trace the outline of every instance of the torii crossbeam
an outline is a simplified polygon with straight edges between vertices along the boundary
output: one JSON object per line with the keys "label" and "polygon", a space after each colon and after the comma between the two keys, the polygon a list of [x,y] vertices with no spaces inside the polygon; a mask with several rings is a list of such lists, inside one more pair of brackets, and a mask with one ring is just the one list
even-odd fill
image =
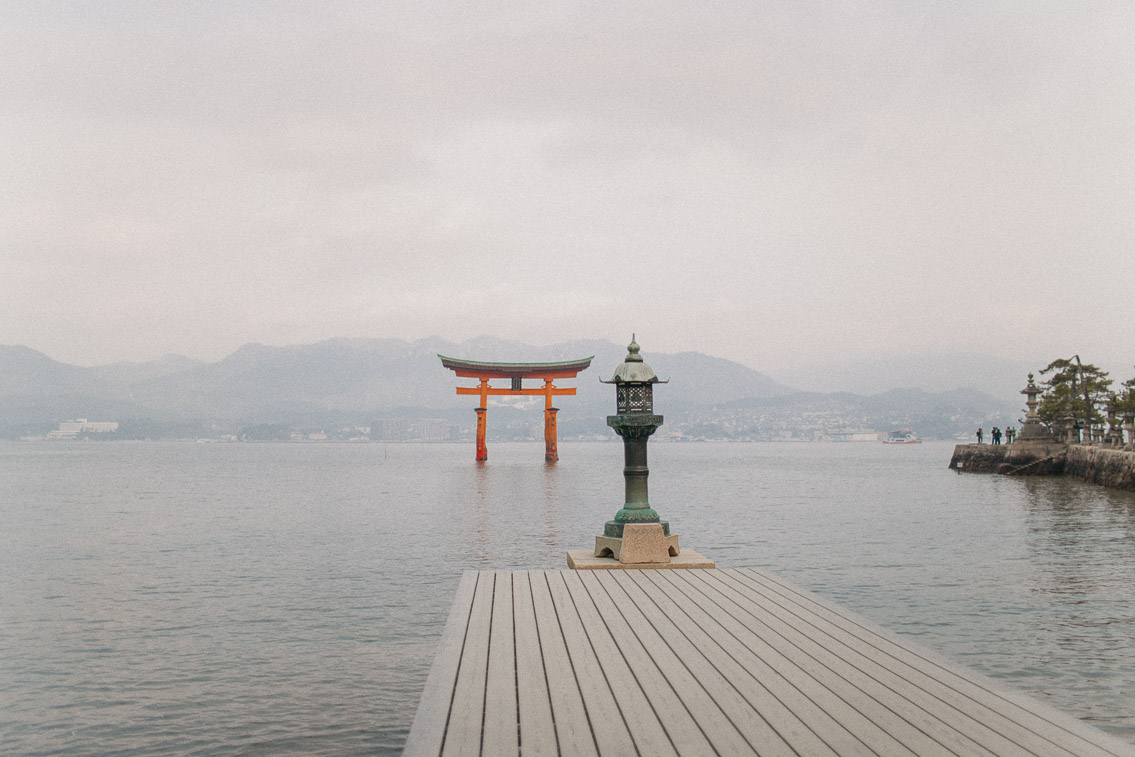
{"label": "torii crossbeam", "polygon": [[[545,459],[549,461],[558,461],[556,417],[558,408],[552,406],[552,397],[556,395],[576,395],[576,387],[556,387],[553,382],[557,379],[573,378],[581,371],[589,367],[593,357],[563,362],[539,363],[499,363],[464,360],[438,355],[444,367],[454,371],[457,377],[479,379],[478,387],[456,387],[457,395],[475,395],[480,397],[480,406],[476,408],[477,420],[477,436],[476,461],[487,461],[486,429],[487,398],[491,395],[532,396],[544,395],[545,399],[544,415]],[[542,388],[523,388],[523,379],[539,379],[545,381]],[[511,379],[510,388],[492,387],[489,382],[493,379]]]}

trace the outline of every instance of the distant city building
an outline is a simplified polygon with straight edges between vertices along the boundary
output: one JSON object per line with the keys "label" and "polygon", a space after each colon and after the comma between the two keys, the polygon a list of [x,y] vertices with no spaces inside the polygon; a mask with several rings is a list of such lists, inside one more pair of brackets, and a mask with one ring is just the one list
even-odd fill
{"label": "distant city building", "polygon": [[83,418],[60,423],[59,428],[46,434],[48,439],[74,439],[84,433],[108,433],[117,431],[119,427],[119,422],[93,422]]}
{"label": "distant city building", "polygon": [[422,419],[417,422],[418,438],[424,441],[445,441],[449,439],[449,424],[447,420],[443,419]]}
{"label": "distant city building", "polygon": [[405,418],[391,418],[387,419],[380,419],[373,422],[371,428],[371,435],[373,439],[385,441],[402,441],[410,438],[410,426],[409,421]]}
{"label": "distant city building", "polygon": [[335,438],[351,441],[365,441],[370,438],[371,430],[371,426],[347,426],[341,428],[334,434]]}
{"label": "distant city building", "polygon": [[878,432],[872,431],[832,431],[828,434],[833,442],[875,442],[879,441],[879,436]]}

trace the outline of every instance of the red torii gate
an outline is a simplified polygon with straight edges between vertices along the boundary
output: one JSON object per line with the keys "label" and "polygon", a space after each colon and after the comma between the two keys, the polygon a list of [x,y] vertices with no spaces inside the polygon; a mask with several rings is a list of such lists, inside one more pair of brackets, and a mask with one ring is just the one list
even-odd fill
{"label": "red torii gate", "polygon": [[[480,397],[480,406],[476,408],[477,420],[477,436],[476,461],[487,461],[487,450],[485,441],[487,402],[488,395],[512,395],[545,396],[544,418],[545,422],[544,434],[546,449],[545,457],[549,462],[558,460],[556,417],[558,409],[552,406],[552,396],[557,395],[576,395],[576,387],[562,388],[554,386],[554,379],[573,378],[581,371],[588,368],[594,356],[579,360],[545,363],[499,363],[464,360],[438,355],[444,367],[454,371],[457,377],[479,379],[479,387],[456,387],[457,395],[476,395]],[[510,388],[495,388],[490,386],[489,380],[505,378],[512,380]],[[523,379],[541,379],[545,382],[542,388],[522,388]]]}

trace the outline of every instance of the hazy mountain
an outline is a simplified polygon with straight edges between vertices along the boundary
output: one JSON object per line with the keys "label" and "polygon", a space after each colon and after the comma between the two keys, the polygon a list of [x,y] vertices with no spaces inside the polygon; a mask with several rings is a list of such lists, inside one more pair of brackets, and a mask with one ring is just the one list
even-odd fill
{"label": "hazy mountain", "polygon": [[[457,378],[441,366],[437,353],[478,360],[555,361],[594,356],[593,366],[574,380],[560,383],[578,387],[578,396],[563,401],[589,413],[608,412],[614,391],[599,381],[610,376],[626,354],[625,346],[597,340],[538,347],[483,336],[459,345],[435,337],[411,342],[401,340],[335,339],[313,344],[282,347],[248,344],[217,363],[204,363],[173,354],[149,363],[121,363],[89,368],[63,364],[27,347],[0,347],[0,423],[55,422],[71,417],[145,416],[165,420],[209,419],[225,422],[279,422],[335,416],[366,417],[400,408],[470,411],[470,398],[456,395],[455,386],[475,383]],[[663,389],[668,407],[709,405],[746,396],[771,396],[791,391],[757,372],[730,361],[694,353],[671,355],[659,353],[646,356],[661,376],[674,381]]]}
{"label": "hazy mountain", "polygon": [[[473,380],[459,379],[441,366],[437,354],[487,361],[555,361],[594,356],[593,367],[561,385],[574,385],[579,390],[576,399],[562,400],[592,410],[612,404],[613,390],[598,381],[611,375],[626,353],[625,347],[602,341],[575,342],[541,348],[482,337],[459,345],[435,338],[409,342],[394,340],[336,339],[308,345],[277,347],[248,344],[222,361],[138,382],[130,387],[129,399],[156,412],[181,418],[196,417],[275,419],[291,415],[309,416],[336,409],[350,413],[374,413],[401,407],[442,410],[472,408],[471,398],[456,395],[456,385],[475,386]],[[663,376],[674,374],[673,390],[666,388],[668,403],[702,405],[748,396],[769,396],[790,391],[763,375],[732,362],[695,353],[661,354],[646,357]]]}
{"label": "hazy mountain", "polygon": [[[538,347],[484,336],[458,344],[435,337],[411,342],[394,339],[333,339],[313,344],[277,347],[249,343],[217,363],[204,363],[173,354],[149,363],[121,363],[90,368],[65,365],[27,347],[0,347],[0,430],[9,436],[74,417],[108,420],[133,419],[142,426],[201,423],[227,428],[251,424],[322,425],[336,423],[366,423],[382,417],[445,417],[463,427],[472,422],[474,398],[456,395],[455,386],[474,386],[473,380],[459,379],[441,366],[437,354],[484,361],[560,361],[594,356],[592,367],[560,385],[577,386],[577,396],[557,399],[564,434],[605,431],[603,417],[613,411],[613,389],[600,381],[609,378],[626,355],[626,346],[603,340],[583,340]],[[861,395],[800,393],[736,362],[695,352],[668,354],[644,349],[643,356],[666,383],[656,388],[656,404],[672,429],[696,416],[774,412],[788,426],[798,410],[888,424],[899,418],[920,420],[924,427],[947,428],[935,418],[952,418],[960,424],[1006,411],[1006,403],[970,390],[934,393],[907,389]],[[495,426],[525,428],[539,423],[540,398],[491,398]]]}
{"label": "hazy mountain", "polygon": [[266,420],[317,415],[324,411],[339,410],[354,414],[404,405],[431,407],[443,406],[448,398],[442,394],[444,373],[436,356],[427,345],[396,340],[331,340],[315,344],[281,347],[247,344],[221,361],[141,382],[131,387],[131,398],[146,407],[179,418],[208,416],[226,420],[241,419]]}
{"label": "hazy mountain", "polygon": [[826,392],[846,391],[866,395],[873,395],[893,389],[916,387],[928,391],[945,391],[961,387],[972,388],[994,396],[1015,397],[1027,382],[1027,375],[1044,367],[1048,361],[1043,359],[1033,363],[974,353],[957,353],[877,357],[857,360],[835,359],[777,369],[776,376],[786,383],[809,391]]}
{"label": "hazy mountain", "polygon": [[203,364],[202,362],[188,357],[170,353],[155,361],[141,362],[120,362],[86,369],[88,375],[111,384],[124,385],[134,384],[148,379],[186,371]]}
{"label": "hazy mountain", "polygon": [[901,428],[911,428],[924,438],[933,439],[968,438],[977,427],[1005,426],[1018,423],[1023,413],[1018,411],[1017,403],[965,388],[941,392],[929,392],[919,389],[896,389],[872,395],[861,395],[847,392],[831,393],[803,392],[769,398],[747,398],[718,407],[700,415],[706,418],[731,418],[732,436],[759,438],[776,438],[790,432],[793,438],[821,437],[835,430],[872,430],[882,434]]}
{"label": "hazy mountain", "polygon": [[89,369],[58,362],[41,353],[26,347],[0,345],[0,434],[10,435],[13,428],[55,423],[63,419],[79,417],[96,417],[113,418],[137,413],[140,409],[119,395],[113,387]]}
{"label": "hazy mountain", "polygon": [[19,346],[0,345],[0,397],[75,394],[90,392],[104,392],[107,388],[104,382],[100,381],[87,369],[58,362],[43,354],[30,348]]}

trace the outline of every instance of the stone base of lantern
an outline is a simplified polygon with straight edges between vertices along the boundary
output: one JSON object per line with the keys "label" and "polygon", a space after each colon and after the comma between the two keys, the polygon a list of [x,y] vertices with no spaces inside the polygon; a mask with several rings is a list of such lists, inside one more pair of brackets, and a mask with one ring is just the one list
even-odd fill
{"label": "stone base of lantern", "polygon": [[1017,433],[1014,443],[1019,444],[1052,444],[1054,440],[1052,432],[1038,421],[1026,421]]}
{"label": "stone base of lantern", "polygon": [[659,523],[651,524],[622,524],[622,538],[605,535],[596,537],[594,556],[599,558],[609,556],[623,564],[658,563],[668,563],[671,556],[678,556],[679,552],[678,536],[669,534],[668,529]]}
{"label": "stone base of lantern", "polygon": [[619,569],[651,569],[714,568],[716,563],[691,549],[680,549],[677,535],[668,534],[660,523],[648,524],[623,524],[623,537],[597,536],[595,550],[572,550],[567,553],[568,567],[574,570]]}

